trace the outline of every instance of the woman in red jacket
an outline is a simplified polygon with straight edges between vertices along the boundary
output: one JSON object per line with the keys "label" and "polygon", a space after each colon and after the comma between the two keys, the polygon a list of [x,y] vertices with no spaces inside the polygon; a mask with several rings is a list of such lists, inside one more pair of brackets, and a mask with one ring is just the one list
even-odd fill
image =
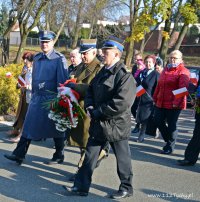
{"label": "woman in red jacket", "polygon": [[182,58],[182,54],[179,50],[171,51],[169,58],[169,62],[161,74],[153,97],[155,104],[155,121],[161,133],[166,144],[163,148],[162,154],[170,154],[174,151],[175,143],[177,137],[177,133],[176,126],[178,118],[180,114],[181,110],[186,108],[186,96],[181,97],[177,98],[173,95],[172,91],[185,87],[187,88],[189,84],[190,76],[189,70],[185,68],[183,62]]}

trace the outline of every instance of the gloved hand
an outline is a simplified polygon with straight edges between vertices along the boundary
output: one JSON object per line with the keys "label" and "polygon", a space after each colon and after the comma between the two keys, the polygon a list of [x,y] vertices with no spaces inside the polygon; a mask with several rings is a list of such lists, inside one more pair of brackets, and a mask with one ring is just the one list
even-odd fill
{"label": "gloved hand", "polygon": [[72,82],[69,83],[64,86],[67,87],[68,87],[74,90],[75,90],[75,88],[76,84]]}
{"label": "gloved hand", "polygon": [[87,109],[90,115],[91,119],[99,120],[103,120],[103,115],[99,110],[95,110],[90,108],[88,109]]}

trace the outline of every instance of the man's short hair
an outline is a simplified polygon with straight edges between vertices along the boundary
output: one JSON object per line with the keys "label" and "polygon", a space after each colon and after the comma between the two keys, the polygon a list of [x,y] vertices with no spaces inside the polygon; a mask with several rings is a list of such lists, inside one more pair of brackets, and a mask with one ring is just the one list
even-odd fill
{"label": "man's short hair", "polygon": [[71,54],[69,55],[74,54],[80,57],[81,59],[81,56],[80,49],[78,48],[74,49],[69,53]]}

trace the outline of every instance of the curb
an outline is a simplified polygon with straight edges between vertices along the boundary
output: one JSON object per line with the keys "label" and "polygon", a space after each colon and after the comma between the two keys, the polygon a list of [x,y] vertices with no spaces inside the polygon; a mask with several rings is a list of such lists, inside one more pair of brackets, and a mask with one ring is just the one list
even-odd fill
{"label": "curb", "polygon": [[0,122],[0,131],[4,131],[11,130],[13,127],[12,128],[13,122]]}
{"label": "curb", "polygon": [[2,126],[4,127],[0,127],[0,132],[12,130],[12,127],[10,126]]}

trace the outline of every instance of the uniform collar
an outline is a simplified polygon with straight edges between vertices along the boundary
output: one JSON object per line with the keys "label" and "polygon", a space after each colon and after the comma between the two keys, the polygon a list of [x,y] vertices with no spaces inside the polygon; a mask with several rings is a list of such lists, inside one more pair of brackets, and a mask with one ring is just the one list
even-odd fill
{"label": "uniform collar", "polygon": [[46,58],[51,59],[51,55],[54,51],[54,49],[50,50],[46,55],[43,51],[41,54],[39,59],[42,58]]}
{"label": "uniform collar", "polygon": [[51,55],[54,51],[54,49],[53,49],[49,51],[46,55],[48,59],[51,59]]}
{"label": "uniform collar", "polygon": [[104,68],[112,74],[113,74],[113,75],[121,69],[122,68],[120,67],[125,65],[119,61],[115,63],[112,67],[108,69],[104,66]]}

